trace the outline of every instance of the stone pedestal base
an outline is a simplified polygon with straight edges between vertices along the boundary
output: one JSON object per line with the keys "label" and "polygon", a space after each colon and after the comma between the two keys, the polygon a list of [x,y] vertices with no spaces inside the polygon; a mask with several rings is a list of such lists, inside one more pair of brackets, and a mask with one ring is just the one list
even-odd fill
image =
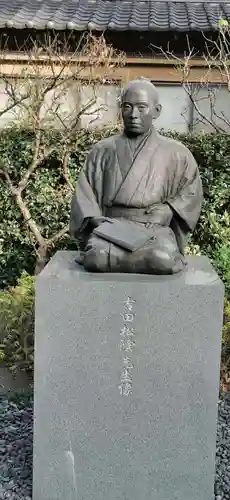
{"label": "stone pedestal base", "polygon": [[158,277],[153,276],[118,274],[89,274],[75,263],[76,252],[58,252],[37,279],[36,290],[35,394],[34,467],[33,500],[212,500],[214,480],[216,426],[219,380],[219,369],[224,289],[208,259],[204,257],[190,257],[187,271],[181,275]]}

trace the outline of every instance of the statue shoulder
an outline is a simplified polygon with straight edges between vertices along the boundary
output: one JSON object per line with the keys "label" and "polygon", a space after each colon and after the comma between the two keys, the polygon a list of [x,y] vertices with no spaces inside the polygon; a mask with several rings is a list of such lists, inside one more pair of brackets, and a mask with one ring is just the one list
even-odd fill
{"label": "statue shoulder", "polygon": [[193,158],[194,159],[192,154],[190,150],[181,142],[175,139],[161,135],[160,136],[160,140],[164,149],[168,150],[169,154],[171,152],[172,155],[178,154],[182,157],[189,159]]}
{"label": "statue shoulder", "polygon": [[111,151],[116,149],[116,138],[120,137],[119,136],[119,134],[117,134],[103,139],[98,142],[92,146],[91,151],[89,151],[93,154],[96,154],[105,152],[107,149],[107,151]]}

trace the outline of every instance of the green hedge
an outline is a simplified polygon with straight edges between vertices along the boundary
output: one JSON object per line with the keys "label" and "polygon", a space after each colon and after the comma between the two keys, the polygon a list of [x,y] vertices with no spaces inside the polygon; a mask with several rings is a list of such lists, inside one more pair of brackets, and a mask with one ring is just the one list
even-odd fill
{"label": "green hedge", "polygon": [[200,248],[202,254],[208,255],[212,259],[214,266],[225,283],[226,291],[226,296],[230,297],[230,137],[225,135],[202,134],[200,135],[187,134],[189,135],[170,134],[174,137],[182,141],[192,152],[198,163],[202,179],[204,191],[204,200],[201,215],[198,224],[192,237],[192,242]]}
{"label": "green hedge", "polygon": [[[19,210],[3,179],[0,176],[0,287],[4,288],[17,283],[17,286],[0,292],[0,359],[4,359],[13,372],[19,369],[33,370],[34,294],[34,273],[36,254],[34,243],[23,221]],[[230,299],[230,137],[217,135],[190,135],[168,134],[181,141],[188,146],[194,155],[199,165],[204,188],[204,202],[200,219],[189,246],[191,252],[207,254],[212,259],[215,267],[224,281],[226,288],[226,297],[224,318],[222,360],[229,363],[230,347],[230,302],[226,299]],[[45,138],[45,146],[55,145],[55,151],[34,174],[24,193],[24,198],[32,214],[41,229],[44,236],[49,237],[68,223],[70,210],[71,191],[64,179],[60,160],[59,136],[48,132]],[[30,163],[34,138],[31,133],[12,130],[0,132],[0,160],[7,168],[15,185]],[[100,139],[101,135],[109,135],[111,131],[92,132],[80,131],[72,151],[68,167],[70,180],[75,183],[79,172],[83,165],[87,152],[92,144]],[[67,235],[51,250],[51,254],[59,248],[74,248]]]}
{"label": "green hedge", "polygon": [[[204,187],[204,202],[201,217],[192,239],[192,244],[198,246],[201,252],[211,257],[226,285],[226,292],[230,294],[230,249],[229,245],[230,237],[230,137],[218,135],[194,135],[166,134],[178,139],[188,146],[194,155],[199,165]],[[58,134],[47,133],[45,140],[47,146],[55,143],[55,151],[49,158],[33,175],[24,193],[24,198],[32,214],[42,229],[43,235],[49,237],[68,223],[70,210],[71,191],[65,181],[59,159]],[[34,274],[36,255],[34,243],[4,180],[0,176],[0,288],[15,283],[25,269],[30,275]],[[31,133],[15,130],[5,130],[0,133],[0,161],[6,165],[15,184],[31,161],[34,137]],[[69,162],[69,177],[75,183],[78,173],[82,167],[87,152],[92,144],[100,139],[100,135],[109,135],[110,131],[92,132],[80,131],[73,149]],[[67,235],[51,250],[51,254],[59,248],[74,248]]]}
{"label": "green hedge", "polygon": [[0,359],[7,363],[11,371],[15,373],[18,370],[33,370],[34,333],[34,310],[35,296],[34,277],[29,276],[25,273],[22,273],[17,285],[6,290],[0,292]]}

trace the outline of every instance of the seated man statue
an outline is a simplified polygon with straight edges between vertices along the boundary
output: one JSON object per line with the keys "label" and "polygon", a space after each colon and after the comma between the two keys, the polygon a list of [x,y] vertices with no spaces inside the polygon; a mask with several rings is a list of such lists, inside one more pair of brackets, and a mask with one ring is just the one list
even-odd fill
{"label": "seated man statue", "polygon": [[[96,272],[111,272],[155,274],[172,274],[182,271],[186,263],[184,256],[184,248],[187,234],[194,229],[200,214],[202,199],[202,185],[197,165],[190,151],[182,144],[172,139],[161,136],[155,129],[153,123],[160,114],[161,110],[156,89],[150,81],[145,78],[131,81],[121,94],[121,109],[124,126],[124,132],[102,140],[94,146],[89,153],[84,167],[80,174],[72,200],[70,224],[70,235],[83,243],[83,251],[79,260],[86,270]],[[142,246],[131,251],[120,244],[115,243],[113,238],[107,240],[97,234],[99,228],[105,227],[105,221],[119,221],[125,221],[134,232],[140,233],[140,228],[145,228],[149,236]]]}

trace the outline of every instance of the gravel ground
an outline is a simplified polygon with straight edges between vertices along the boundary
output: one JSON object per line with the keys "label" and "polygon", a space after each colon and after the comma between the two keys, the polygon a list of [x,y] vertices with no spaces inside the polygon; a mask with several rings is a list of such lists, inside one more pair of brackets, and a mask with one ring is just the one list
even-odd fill
{"label": "gravel ground", "polygon": [[[32,496],[32,446],[33,424],[33,401],[31,393],[15,394],[0,397],[0,500],[31,500]],[[216,471],[215,490],[215,500],[230,500],[230,394],[229,392],[219,404],[219,411],[217,437]]]}
{"label": "gravel ground", "polygon": [[32,451],[33,429],[33,401],[31,393],[17,394],[15,393],[7,396],[1,395],[0,400],[0,500],[31,500],[32,496]]}

